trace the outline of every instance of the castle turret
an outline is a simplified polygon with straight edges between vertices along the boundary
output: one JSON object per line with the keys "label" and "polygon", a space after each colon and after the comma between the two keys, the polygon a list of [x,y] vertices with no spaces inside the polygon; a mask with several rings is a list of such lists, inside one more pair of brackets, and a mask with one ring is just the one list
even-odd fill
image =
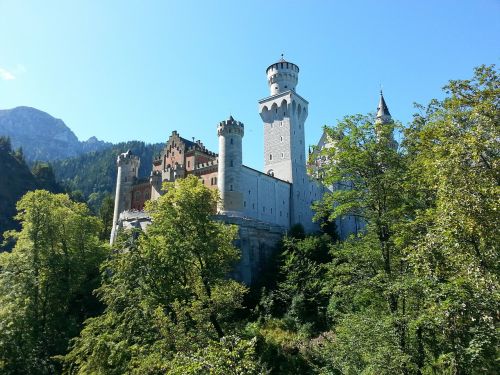
{"label": "castle turret", "polygon": [[140,160],[138,156],[132,154],[132,153],[129,149],[128,151],[119,155],[117,159],[117,178],[115,200],[113,220],[110,242],[111,245],[115,241],[117,233],[118,220],[120,213],[131,208],[132,198],[132,186],[137,177],[140,164]]}
{"label": "castle turret", "polygon": [[380,92],[380,96],[379,103],[377,109],[376,122],[380,124],[386,124],[391,123],[393,122],[392,117],[386,104],[383,94],[382,89]]}
{"label": "castle turret", "polygon": [[236,214],[240,214],[243,209],[243,196],[241,183],[242,155],[242,138],[244,134],[244,125],[230,116],[227,120],[220,122],[217,128],[219,141],[218,179],[217,184],[221,200],[219,207],[220,212]]}
{"label": "castle turret", "polygon": [[271,95],[275,95],[290,90],[295,91],[295,88],[298,82],[299,67],[296,65],[283,59],[283,54],[281,59],[276,63],[270,65],[266,70],[267,77]]}
{"label": "castle turret", "polygon": [[377,138],[381,140],[381,137],[387,137],[390,145],[393,149],[397,149],[398,144],[394,137],[392,126],[394,122],[390,113],[387,105],[384,98],[382,90],[380,92],[380,97],[375,121],[377,132]]}
{"label": "castle turret", "polygon": [[308,114],[308,102],[296,93],[295,89],[298,82],[299,67],[293,63],[287,62],[282,58],[277,62],[272,64],[266,69],[266,73],[271,96],[259,101],[259,112],[264,124],[264,172],[285,181],[292,183],[290,225],[309,221],[310,205],[308,188],[309,184],[306,167],[306,152],[304,124]]}

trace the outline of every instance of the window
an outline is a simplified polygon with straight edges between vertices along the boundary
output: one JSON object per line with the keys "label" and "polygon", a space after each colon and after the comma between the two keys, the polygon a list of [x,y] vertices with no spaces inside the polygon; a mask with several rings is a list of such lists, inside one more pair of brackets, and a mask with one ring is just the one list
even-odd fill
{"label": "window", "polygon": [[280,136],[280,141],[283,142],[283,138],[284,137]]}
{"label": "window", "polygon": [[233,144],[233,138],[230,139],[230,144]]}
{"label": "window", "polygon": [[269,160],[273,160],[272,154],[269,155]]}
{"label": "window", "polygon": [[282,160],[284,157],[284,153],[282,151],[281,156]]}
{"label": "window", "polygon": [[234,165],[233,164],[233,160],[230,161],[230,166],[233,167]]}
{"label": "window", "polygon": [[246,207],[246,201],[244,201],[244,207]]}
{"label": "window", "polygon": [[233,191],[233,186],[231,183],[230,187],[230,191]]}
{"label": "window", "polygon": [[187,161],[187,166],[190,167],[190,161]]}

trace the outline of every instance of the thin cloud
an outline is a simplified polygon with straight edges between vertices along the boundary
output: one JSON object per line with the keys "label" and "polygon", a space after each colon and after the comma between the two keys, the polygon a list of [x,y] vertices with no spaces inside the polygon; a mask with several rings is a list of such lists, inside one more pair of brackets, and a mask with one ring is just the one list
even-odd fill
{"label": "thin cloud", "polygon": [[5,80],[14,80],[16,77],[12,73],[5,69],[0,67],[0,79]]}

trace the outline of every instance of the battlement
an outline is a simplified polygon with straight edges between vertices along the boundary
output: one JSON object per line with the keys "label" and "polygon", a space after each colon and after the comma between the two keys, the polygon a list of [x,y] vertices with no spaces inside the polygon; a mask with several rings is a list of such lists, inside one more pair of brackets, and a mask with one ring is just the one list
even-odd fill
{"label": "battlement", "polygon": [[282,58],[278,62],[270,65],[266,70],[267,77],[271,95],[275,95],[289,90],[294,91],[296,86],[298,83],[298,79],[299,67],[295,64],[287,61]]}
{"label": "battlement", "polygon": [[244,125],[241,121],[237,121],[231,116],[226,120],[222,121],[218,124],[217,131],[219,136],[223,134],[232,133],[240,135],[243,137],[244,133]]}
{"label": "battlement", "polygon": [[206,168],[219,165],[218,164],[218,159],[204,163],[200,163],[196,165],[195,170],[203,169]]}
{"label": "battlement", "polygon": [[127,150],[129,151],[120,154],[117,158],[117,162],[118,166],[125,164],[128,164],[132,162],[139,162],[140,160],[138,156],[133,154],[131,150]]}

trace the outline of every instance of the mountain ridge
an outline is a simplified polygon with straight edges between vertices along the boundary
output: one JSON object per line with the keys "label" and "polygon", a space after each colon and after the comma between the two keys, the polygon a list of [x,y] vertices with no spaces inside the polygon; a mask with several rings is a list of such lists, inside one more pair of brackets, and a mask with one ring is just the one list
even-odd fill
{"label": "mountain ridge", "polygon": [[27,106],[20,106],[13,108],[0,110],[0,136],[5,136],[9,137],[13,148],[22,148],[24,156],[28,162],[41,161],[49,161],[60,160],[75,157],[84,153],[101,150],[112,146],[112,143],[99,140],[94,136],[85,141],[80,141],[71,129],[64,122],[64,121],[36,108]]}

